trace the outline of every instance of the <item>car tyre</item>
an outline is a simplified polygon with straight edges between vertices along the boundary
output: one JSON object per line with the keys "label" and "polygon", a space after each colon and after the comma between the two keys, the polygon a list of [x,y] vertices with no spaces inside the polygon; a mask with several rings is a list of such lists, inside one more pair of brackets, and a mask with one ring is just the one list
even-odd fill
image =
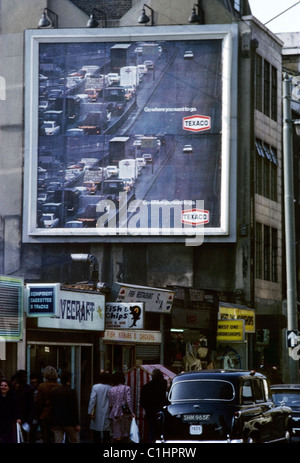
{"label": "car tyre", "polygon": [[291,443],[292,439],[292,434],[288,429],[285,434],[285,442],[287,443]]}

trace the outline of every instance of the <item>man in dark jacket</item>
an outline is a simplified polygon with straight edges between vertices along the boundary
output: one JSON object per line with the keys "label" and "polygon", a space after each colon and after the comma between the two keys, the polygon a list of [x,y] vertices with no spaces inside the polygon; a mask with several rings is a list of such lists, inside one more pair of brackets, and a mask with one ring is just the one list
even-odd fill
{"label": "man in dark jacket", "polygon": [[152,375],[151,381],[142,386],[141,391],[140,402],[141,406],[145,409],[145,413],[149,428],[148,429],[148,442],[154,442],[159,437],[158,422],[158,413],[162,410],[164,406],[168,404],[167,395],[167,382],[164,378],[162,372],[158,369],[154,369]]}
{"label": "man in dark jacket", "polygon": [[79,430],[80,432],[77,395],[75,390],[71,388],[71,375],[68,371],[61,374],[61,381],[62,387],[51,390],[51,401],[50,424],[51,430],[53,433],[55,443],[61,443],[65,440],[70,443],[79,443]]}

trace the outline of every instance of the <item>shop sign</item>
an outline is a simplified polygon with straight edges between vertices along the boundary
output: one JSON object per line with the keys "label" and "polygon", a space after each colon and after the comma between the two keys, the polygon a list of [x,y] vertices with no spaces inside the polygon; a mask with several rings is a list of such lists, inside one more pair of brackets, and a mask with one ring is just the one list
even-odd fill
{"label": "shop sign", "polygon": [[106,341],[132,342],[137,343],[146,343],[150,344],[153,343],[158,344],[156,343],[161,343],[161,333],[157,331],[123,330],[105,330],[103,340]]}
{"label": "shop sign", "polygon": [[216,338],[218,342],[245,342],[245,337],[244,320],[234,320],[220,321],[219,319],[217,330],[217,338]]}
{"label": "shop sign", "polygon": [[209,329],[211,326],[211,310],[195,310],[183,309],[178,307],[174,307],[172,311],[172,328],[179,328],[186,329],[184,328],[199,329]]}
{"label": "shop sign", "polygon": [[0,276],[0,335],[2,340],[9,341],[17,341],[22,339],[23,325],[23,310],[24,288],[24,282],[23,278]]}
{"label": "shop sign", "polygon": [[81,292],[60,290],[58,298],[58,311],[56,316],[52,317],[38,317],[38,327],[54,328],[59,329],[84,330],[104,331],[105,313],[105,296],[100,294],[93,294]]}
{"label": "shop sign", "polygon": [[147,287],[135,285],[131,285],[120,283],[115,282],[112,289],[116,294],[116,302],[144,302],[145,311],[148,312],[167,313],[171,313],[171,310],[174,298],[174,292],[169,290]]}
{"label": "shop sign", "polygon": [[52,284],[26,284],[28,298],[27,299],[27,316],[31,317],[50,316],[56,315],[58,304],[58,295],[60,287],[60,283],[56,283]]}
{"label": "shop sign", "polygon": [[113,303],[106,303],[105,312],[105,328],[128,329],[143,329],[144,325],[144,304],[139,302],[139,303],[134,302],[132,303],[121,303],[115,302]]}
{"label": "shop sign", "polygon": [[237,320],[237,319],[245,321],[245,333],[255,333],[255,311],[251,309],[244,307],[232,304],[228,304],[220,303],[219,306],[219,316],[220,320]]}

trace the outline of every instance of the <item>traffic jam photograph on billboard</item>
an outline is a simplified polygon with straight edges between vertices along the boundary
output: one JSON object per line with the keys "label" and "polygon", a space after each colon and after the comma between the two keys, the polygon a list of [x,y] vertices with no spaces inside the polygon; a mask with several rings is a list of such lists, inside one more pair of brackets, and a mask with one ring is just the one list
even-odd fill
{"label": "traffic jam photograph on billboard", "polygon": [[229,34],[195,34],[195,29],[184,38],[165,34],[130,36],[115,41],[106,28],[104,37],[56,36],[57,31],[34,31],[34,35],[27,38],[29,61],[27,73],[26,97],[31,109],[26,121],[27,129],[27,150],[25,165],[28,174],[25,181],[25,212],[28,235],[52,236],[104,236],[179,236],[228,234],[230,160],[231,76],[230,64],[232,57]]}

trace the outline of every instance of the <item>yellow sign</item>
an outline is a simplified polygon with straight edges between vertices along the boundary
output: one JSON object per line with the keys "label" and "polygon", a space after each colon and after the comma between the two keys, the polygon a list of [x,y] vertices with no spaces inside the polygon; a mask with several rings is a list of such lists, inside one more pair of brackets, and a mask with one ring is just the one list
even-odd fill
{"label": "yellow sign", "polygon": [[245,320],[245,333],[255,333],[255,311],[251,309],[245,309],[232,306],[227,306],[220,304],[219,307],[219,312],[220,320]]}
{"label": "yellow sign", "polygon": [[230,320],[224,321],[218,320],[217,337],[217,342],[244,342],[245,339],[244,320]]}

